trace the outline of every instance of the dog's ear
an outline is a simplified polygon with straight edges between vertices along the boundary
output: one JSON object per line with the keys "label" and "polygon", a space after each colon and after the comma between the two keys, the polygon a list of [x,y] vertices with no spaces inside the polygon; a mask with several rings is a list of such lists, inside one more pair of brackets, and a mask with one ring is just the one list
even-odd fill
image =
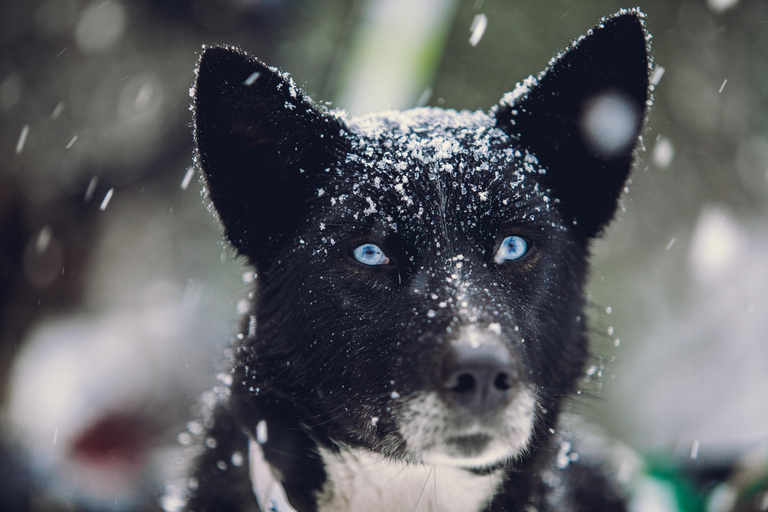
{"label": "dog's ear", "polygon": [[305,212],[318,174],[331,165],[343,149],[342,123],[317,107],[295,85],[290,77],[234,48],[213,47],[205,49],[200,58],[194,90],[194,128],[199,160],[205,179],[207,193],[224,226],[226,238],[255,265],[270,252],[285,234],[294,231]]}
{"label": "dog's ear", "polygon": [[595,237],[614,214],[619,196],[632,164],[634,150],[641,132],[649,96],[649,66],[648,43],[641,12],[634,10],[621,12],[605,20],[551,62],[537,79],[530,78],[506,95],[495,109],[497,125],[515,138],[533,154],[546,171],[541,180],[561,204],[561,210],[579,233],[587,237]]}

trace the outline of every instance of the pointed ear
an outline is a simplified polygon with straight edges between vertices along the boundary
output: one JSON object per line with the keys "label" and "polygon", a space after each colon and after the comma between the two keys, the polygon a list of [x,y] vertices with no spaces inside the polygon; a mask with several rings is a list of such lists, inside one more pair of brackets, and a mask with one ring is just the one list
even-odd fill
{"label": "pointed ear", "polygon": [[542,178],[546,186],[559,201],[561,210],[574,224],[575,229],[584,236],[595,237],[614,214],[618,199],[633,161],[633,155],[642,127],[649,96],[649,61],[647,37],[643,23],[643,14],[636,10],[621,12],[603,22],[573,44],[571,48],[553,60],[537,79],[530,78],[502,99],[496,110],[496,124],[515,138],[534,155],[546,171]]}
{"label": "pointed ear", "polygon": [[295,85],[288,75],[266,65],[235,48],[214,47],[204,49],[199,62],[194,91],[194,129],[199,161],[204,174],[207,193],[223,224],[226,236],[238,251],[256,265],[288,233],[293,232],[306,211],[307,203],[316,188],[314,184],[318,173],[335,162],[344,145],[340,132],[342,125],[336,118],[319,110]]}

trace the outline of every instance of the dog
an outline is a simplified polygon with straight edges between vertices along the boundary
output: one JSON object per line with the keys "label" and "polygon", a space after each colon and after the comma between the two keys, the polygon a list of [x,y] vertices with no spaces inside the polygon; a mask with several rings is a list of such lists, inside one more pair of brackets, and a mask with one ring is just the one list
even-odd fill
{"label": "dog", "polygon": [[634,9],[608,17],[552,60],[539,76],[526,78],[486,113],[424,108],[352,118],[311,101],[288,75],[232,47],[206,47],[200,56],[194,89],[194,131],[207,198],[224,229],[226,240],[255,270],[256,288],[221,384],[205,397],[201,420],[190,423],[190,433],[198,436],[192,473],[181,492],[165,503],[191,511],[533,511],[626,511],[623,492],[598,458],[576,449],[560,435],[563,400],[575,391],[589,356],[584,293],[590,244],[612,219],[632,165],[649,103],[649,40],[641,11]]}

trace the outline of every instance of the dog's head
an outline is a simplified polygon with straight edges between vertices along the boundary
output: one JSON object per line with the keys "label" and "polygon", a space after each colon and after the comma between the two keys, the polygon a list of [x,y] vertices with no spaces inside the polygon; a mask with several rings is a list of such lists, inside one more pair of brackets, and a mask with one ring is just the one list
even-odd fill
{"label": "dog's head", "polygon": [[640,12],[626,11],[605,21],[551,62],[539,76],[522,82],[486,114],[427,108],[355,118],[315,105],[286,75],[233,48],[207,48],[201,57],[195,89],[195,133],[208,196],[224,227],[228,241],[258,270],[258,285],[251,326],[237,350],[233,379],[233,400],[251,429],[263,418],[298,424],[318,441],[360,446],[396,459],[483,468],[524,454],[536,435],[545,436],[555,422],[561,397],[571,391],[587,357],[583,305],[589,243],[613,216],[630,167],[643,122],[649,89],[647,43]]}

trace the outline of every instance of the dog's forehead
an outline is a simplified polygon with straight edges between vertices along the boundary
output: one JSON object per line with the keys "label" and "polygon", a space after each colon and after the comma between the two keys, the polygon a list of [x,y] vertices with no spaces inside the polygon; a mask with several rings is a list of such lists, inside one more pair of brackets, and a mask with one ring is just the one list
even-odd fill
{"label": "dog's forehead", "polygon": [[400,169],[405,165],[427,171],[454,170],[450,164],[469,164],[476,161],[485,161],[489,163],[497,163],[506,156],[498,149],[509,145],[509,136],[503,131],[495,127],[493,119],[482,111],[469,112],[431,108],[420,108],[402,112],[390,111],[351,119],[347,123],[351,136],[352,148],[350,160],[386,171],[388,163],[399,164],[394,169]]}
{"label": "dog's forehead", "polygon": [[450,210],[470,214],[474,219],[500,211],[509,217],[530,214],[530,209],[549,208],[549,198],[539,184],[539,177],[545,172],[534,156],[521,147],[515,139],[496,126],[494,118],[481,111],[470,112],[427,108],[421,108],[402,112],[386,112],[348,120],[347,125],[350,150],[342,164],[344,180],[352,185],[346,190],[365,200],[358,202],[362,207],[354,219],[386,216],[400,220],[443,216]]}

